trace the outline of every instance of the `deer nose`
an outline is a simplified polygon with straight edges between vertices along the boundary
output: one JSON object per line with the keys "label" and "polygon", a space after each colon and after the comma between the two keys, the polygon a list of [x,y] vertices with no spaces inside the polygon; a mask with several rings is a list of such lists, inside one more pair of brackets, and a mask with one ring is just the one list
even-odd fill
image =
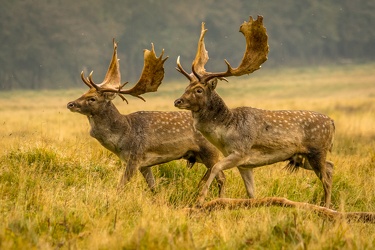
{"label": "deer nose", "polygon": [[183,104],[183,101],[180,97],[178,100],[177,98],[174,102],[174,106],[177,107],[182,104]]}
{"label": "deer nose", "polygon": [[70,109],[74,108],[76,106],[74,102],[70,102],[67,104],[67,108]]}

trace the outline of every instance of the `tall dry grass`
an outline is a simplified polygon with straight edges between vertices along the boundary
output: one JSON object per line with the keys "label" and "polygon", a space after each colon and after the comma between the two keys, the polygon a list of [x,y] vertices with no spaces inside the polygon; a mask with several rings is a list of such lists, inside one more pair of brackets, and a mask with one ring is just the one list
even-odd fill
{"label": "tall dry grass", "polygon": [[[221,249],[373,249],[375,245],[375,225],[327,220],[310,211],[273,207],[188,213],[183,209],[194,204],[198,182],[205,170],[200,164],[191,170],[186,169],[184,161],[177,161],[152,168],[158,181],[156,193],[150,193],[141,175],[137,175],[127,186],[125,192],[119,196],[116,192],[117,182],[123,171],[119,160],[88,135],[89,125],[84,116],[68,112],[66,103],[79,97],[86,89],[55,91],[18,91],[0,92],[0,249]],[[244,105],[267,109],[304,109],[317,111],[330,115],[335,121],[337,131],[334,150],[328,157],[335,163],[333,190],[333,206],[340,211],[375,211],[375,85],[374,64],[364,65],[305,69],[261,70],[248,77],[230,79],[230,83],[220,82],[217,90],[231,107]],[[282,169],[284,164],[280,163],[255,169],[256,197],[279,196],[293,200],[320,204],[323,192],[319,179],[311,172],[302,170],[291,174]],[[175,110],[172,101],[181,95],[186,84],[182,78],[180,83],[167,82],[161,85],[158,93],[146,95],[147,103],[131,98],[129,106],[119,100],[114,101],[123,114],[139,110]],[[246,198],[246,192],[236,169],[227,171],[227,197]],[[213,199],[218,195],[214,184],[207,199]]]}

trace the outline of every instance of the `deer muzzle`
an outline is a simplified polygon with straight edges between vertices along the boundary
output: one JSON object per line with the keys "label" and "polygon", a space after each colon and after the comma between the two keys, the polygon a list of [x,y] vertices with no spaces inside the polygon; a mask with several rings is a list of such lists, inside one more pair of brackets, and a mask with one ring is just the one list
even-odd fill
{"label": "deer muzzle", "polygon": [[75,112],[77,111],[78,107],[77,103],[73,101],[71,103],[70,101],[67,105],[67,107],[70,111]]}
{"label": "deer muzzle", "polygon": [[183,101],[180,97],[178,100],[177,98],[174,102],[174,106],[177,107],[183,103]]}
{"label": "deer muzzle", "polygon": [[174,106],[181,109],[184,108],[184,100],[181,98],[179,98],[174,101]]}
{"label": "deer muzzle", "polygon": [[75,103],[74,102],[70,102],[67,104],[67,108],[70,109],[74,108],[75,107]]}

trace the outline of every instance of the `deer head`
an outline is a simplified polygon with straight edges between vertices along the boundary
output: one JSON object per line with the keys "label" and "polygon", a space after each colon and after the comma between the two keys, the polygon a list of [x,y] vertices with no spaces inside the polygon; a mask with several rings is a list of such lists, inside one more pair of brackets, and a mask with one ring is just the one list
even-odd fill
{"label": "deer head", "polygon": [[[206,96],[204,92],[214,90],[216,87],[217,79],[227,81],[226,77],[235,76],[240,76],[245,74],[249,74],[260,68],[262,63],[266,62],[269,49],[267,32],[266,34],[266,29],[263,25],[263,17],[260,16],[254,21],[251,15],[249,21],[242,24],[239,31],[245,36],[246,42],[246,49],[241,62],[237,68],[233,68],[226,59],[225,62],[227,66],[227,70],[224,72],[212,73],[206,71],[204,67],[209,58],[208,53],[205,48],[204,40],[204,36],[207,30],[202,22],[201,33],[198,43],[198,47],[195,59],[192,64],[192,73],[187,73],[183,68],[180,62],[180,57],[177,58],[177,65],[176,69],[186,77],[190,82],[189,86],[187,87],[183,96],[175,101],[175,106],[179,108],[188,109],[193,111],[197,108],[191,100],[202,101]],[[191,98],[185,98],[189,96]]]}
{"label": "deer head", "polygon": [[144,49],[144,66],[140,77],[137,83],[132,88],[125,90],[122,89],[128,82],[121,84],[121,77],[119,65],[119,60],[117,56],[117,43],[113,39],[113,45],[114,49],[111,61],[103,82],[97,85],[93,80],[92,77],[93,72],[86,78],[82,70],[81,75],[81,80],[91,89],[75,101],[67,103],[67,107],[73,112],[78,112],[87,115],[92,115],[101,105],[106,103],[113,99],[118,95],[125,101],[128,103],[124,95],[131,95],[139,98],[145,101],[145,100],[141,95],[148,92],[156,92],[164,76],[164,62],[169,58],[167,57],[163,59],[164,49],[159,57],[156,56],[153,43],[151,50]]}

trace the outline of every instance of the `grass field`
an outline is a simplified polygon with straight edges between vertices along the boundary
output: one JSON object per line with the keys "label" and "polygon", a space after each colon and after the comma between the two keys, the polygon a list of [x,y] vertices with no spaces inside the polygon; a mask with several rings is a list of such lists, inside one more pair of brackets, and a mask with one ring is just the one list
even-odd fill
{"label": "grass field", "polygon": [[[89,136],[89,125],[86,117],[66,110],[66,103],[77,98],[87,89],[80,89],[45,91],[22,91],[0,92],[0,249],[264,249],[375,249],[375,224],[348,223],[344,220],[330,221],[310,211],[289,208],[271,207],[232,210],[228,209],[187,213],[184,208],[192,206],[197,194],[196,187],[206,168],[198,164],[191,170],[186,169],[184,161],[177,161],[152,168],[158,181],[155,194],[149,191],[143,178],[139,173],[126,187],[126,191],[119,196],[116,192],[117,183],[123,171],[118,158],[106,150],[94,139]],[[276,70],[261,70],[248,77],[234,78],[228,83],[219,82],[218,91],[230,107],[246,105],[266,109],[299,109],[314,110],[328,115],[335,120],[336,128],[335,146],[328,158],[335,163],[332,200],[334,208],[340,211],[375,211],[375,64],[368,65]],[[285,162],[255,169],[256,197],[280,196],[295,201],[319,204],[323,196],[322,185],[313,172],[302,170],[291,174],[283,169]],[[145,95],[147,103],[135,98],[129,98],[129,106],[119,99],[114,102],[123,114],[139,110],[175,110],[172,102],[182,94],[187,83],[182,76],[180,83],[167,82],[161,85],[159,92]],[[226,171],[227,179],[226,197],[246,199],[246,192],[237,169]],[[208,201],[217,197],[216,185],[211,186]]]}

